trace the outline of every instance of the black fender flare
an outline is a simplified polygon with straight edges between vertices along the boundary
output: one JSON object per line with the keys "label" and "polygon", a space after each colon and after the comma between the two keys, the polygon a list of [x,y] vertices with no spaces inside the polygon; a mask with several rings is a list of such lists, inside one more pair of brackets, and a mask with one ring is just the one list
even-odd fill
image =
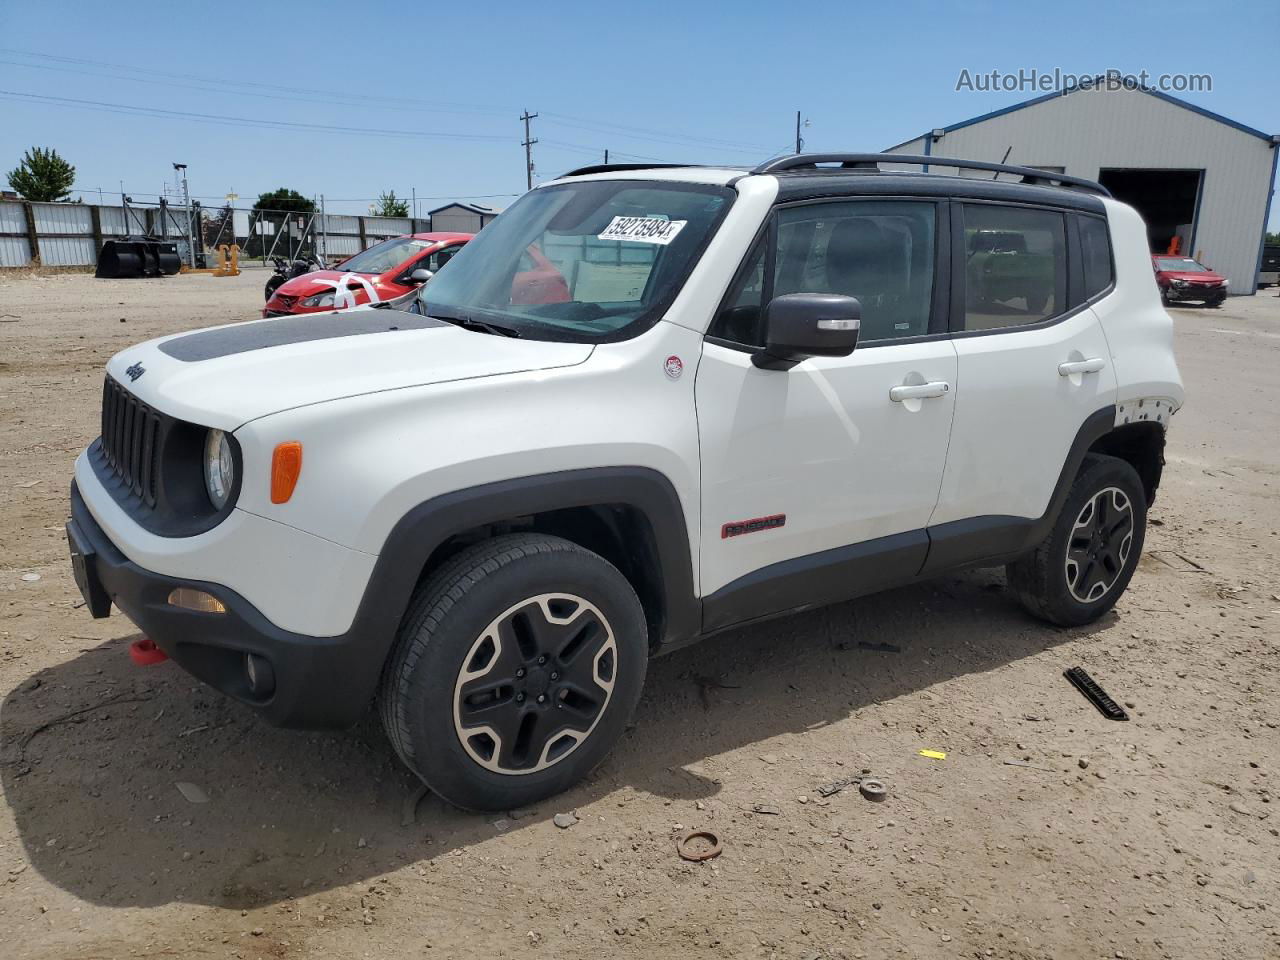
{"label": "black fender flare", "polygon": [[620,466],[569,470],[498,481],[441,495],[412,508],[394,525],[381,550],[351,630],[366,637],[368,656],[382,667],[421,574],[434,551],[452,537],[480,526],[556,510],[596,506],[622,506],[636,509],[649,524],[664,604],[662,641],[685,640],[700,632],[701,604],[695,595],[692,556],[685,514],[673,484],[664,474],[647,467]]}

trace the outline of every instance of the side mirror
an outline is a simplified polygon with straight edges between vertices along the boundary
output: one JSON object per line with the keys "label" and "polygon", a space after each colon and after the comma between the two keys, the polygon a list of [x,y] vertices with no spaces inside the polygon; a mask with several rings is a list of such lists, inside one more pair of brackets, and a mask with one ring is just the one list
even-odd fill
{"label": "side mirror", "polygon": [[753,364],[761,369],[786,370],[809,357],[820,356],[836,357],[849,355],[857,344],[860,327],[861,306],[856,298],[833,294],[797,293],[775,297],[766,308],[766,346],[751,357]]}
{"label": "side mirror", "polygon": [[424,268],[417,268],[410,273],[409,280],[415,283],[422,284],[430,280],[434,275],[432,271]]}

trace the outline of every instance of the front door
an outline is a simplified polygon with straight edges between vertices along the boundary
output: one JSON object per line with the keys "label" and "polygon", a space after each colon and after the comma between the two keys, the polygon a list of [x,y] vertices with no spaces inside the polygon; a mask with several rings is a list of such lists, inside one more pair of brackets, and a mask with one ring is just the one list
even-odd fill
{"label": "front door", "polygon": [[[945,326],[945,291],[934,290],[946,209],[932,201],[867,199],[800,204],[781,208],[743,267],[708,335],[695,387],[702,474],[701,582],[708,629],[773,613],[857,595],[916,574],[928,550],[925,529],[938,498],[956,400],[956,353],[950,339],[929,336]],[[848,358],[810,358],[787,371],[756,369],[750,356],[763,339],[763,308],[773,296],[799,291],[857,296],[862,306],[861,342]]]}

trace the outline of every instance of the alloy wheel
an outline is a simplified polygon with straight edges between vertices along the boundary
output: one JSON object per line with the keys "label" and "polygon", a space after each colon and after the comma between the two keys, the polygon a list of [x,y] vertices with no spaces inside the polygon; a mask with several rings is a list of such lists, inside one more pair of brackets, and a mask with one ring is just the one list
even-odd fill
{"label": "alloy wheel", "polygon": [[598,608],[581,597],[565,593],[537,595],[515,604],[496,617],[476,639],[465,656],[454,687],[454,721],[456,734],[467,753],[484,768],[500,774],[521,775],[539,772],[565,759],[589,736],[604,713],[614,689],[618,659],[616,640],[608,620]]}
{"label": "alloy wheel", "polygon": [[1082,603],[1093,603],[1105,597],[1120,576],[1128,560],[1134,532],[1134,514],[1129,497],[1121,489],[1111,486],[1099,491],[1085,503],[1077,517],[1068,540],[1065,561],[1065,573],[1069,592],[1074,599]]}

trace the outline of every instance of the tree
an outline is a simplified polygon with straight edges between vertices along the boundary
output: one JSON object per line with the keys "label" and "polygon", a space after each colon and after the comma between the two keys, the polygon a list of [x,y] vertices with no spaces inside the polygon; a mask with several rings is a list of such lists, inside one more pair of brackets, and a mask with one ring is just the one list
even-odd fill
{"label": "tree", "polygon": [[43,202],[65,201],[69,199],[69,193],[75,178],[75,167],[66,162],[53,148],[33,147],[24,154],[21,164],[7,175],[9,186],[20,194],[25,200]]}
{"label": "tree", "polygon": [[1268,245],[1280,245],[1280,233],[1271,233],[1266,233],[1265,242]]}
{"label": "tree", "polygon": [[[308,215],[315,212],[315,204],[297,191],[283,187],[273,191],[261,194],[252,209],[261,212],[259,219],[275,224],[271,233],[247,238],[245,255],[258,255],[264,253],[271,247],[276,235],[280,233],[290,215]],[[308,237],[308,243],[298,244],[296,252],[292,249],[293,245],[283,238],[276,247],[288,255],[301,252],[312,240]]]}
{"label": "tree", "polygon": [[380,194],[377,202],[370,207],[370,213],[375,216],[396,217],[405,217],[409,215],[408,203],[402,199],[398,199],[393,190],[388,192]]}
{"label": "tree", "polygon": [[311,213],[315,211],[315,206],[313,202],[296,191],[288,188],[280,188],[271,192],[261,194],[253,206],[253,210],[282,211],[288,212]]}

